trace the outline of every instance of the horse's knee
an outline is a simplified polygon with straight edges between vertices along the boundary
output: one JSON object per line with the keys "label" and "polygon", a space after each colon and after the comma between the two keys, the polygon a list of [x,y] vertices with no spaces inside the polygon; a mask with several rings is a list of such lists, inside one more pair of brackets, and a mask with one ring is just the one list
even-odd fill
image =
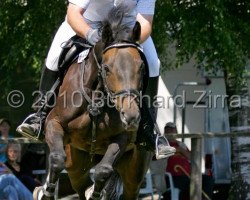
{"label": "horse's knee", "polygon": [[50,153],[49,158],[49,162],[52,169],[56,172],[60,172],[65,168],[65,164],[66,156],[64,152],[60,153],[56,152],[52,152],[54,153]]}
{"label": "horse's knee", "polygon": [[94,177],[93,177],[95,181],[98,180],[102,181],[103,180],[107,179],[111,175],[113,171],[113,167],[111,165],[107,164],[98,164],[95,168]]}

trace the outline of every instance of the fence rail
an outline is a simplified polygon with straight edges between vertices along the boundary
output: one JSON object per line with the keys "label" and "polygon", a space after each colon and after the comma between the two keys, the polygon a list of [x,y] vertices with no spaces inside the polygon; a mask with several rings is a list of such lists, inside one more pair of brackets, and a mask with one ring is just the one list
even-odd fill
{"label": "fence rail", "polygon": [[[194,133],[174,134],[169,134],[168,133],[167,138],[176,138],[174,139],[183,138],[205,138],[222,137],[250,137],[250,132],[243,131],[241,132],[233,132],[229,133],[221,132],[214,132],[198,133]],[[21,137],[15,137],[17,138],[12,138],[4,139],[0,138],[0,144],[4,144],[9,142],[7,141],[16,141],[22,143],[44,143],[45,141],[34,140],[32,139]]]}
{"label": "fence rail", "polygon": [[20,137],[15,137],[17,138],[12,138],[4,139],[0,138],[0,144],[6,144],[10,141],[15,141],[17,142],[26,144],[27,143],[36,143],[40,144],[46,142],[44,141],[45,142],[42,141],[34,140],[26,138]]}
{"label": "fence rail", "polygon": [[176,134],[169,134],[168,133],[167,138],[176,138],[174,139],[183,138],[205,138],[222,137],[250,137],[250,132],[246,132],[246,131],[244,132],[232,132],[228,133],[222,132],[214,132],[198,133],[192,133]]}

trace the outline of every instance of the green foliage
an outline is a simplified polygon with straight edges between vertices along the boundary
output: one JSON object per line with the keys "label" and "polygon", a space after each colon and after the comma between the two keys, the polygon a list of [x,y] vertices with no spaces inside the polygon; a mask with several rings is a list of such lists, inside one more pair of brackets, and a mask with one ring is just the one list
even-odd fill
{"label": "green foliage", "polygon": [[61,0],[55,0],[51,1],[45,0],[1,0],[0,5],[0,64],[0,68],[1,72],[0,77],[0,87],[2,88],[9,89],[19,81],[29,79],[37,81],[40,73],[40,69],[43,63],[53,36],[60,23],[64,20],[66,9],[66,2]]}
{"label": "green foliage", "polygon": [[250,53],[250,1],[244,0],[217,0],[213,1],[209,0],[193,0],[189,1],[169,0],[157,1],[156,14],[154,21],[154,36],[163,66],[168,67],[170,66],[168,50],[166,51],[167,45],[161,45],[164,43],[170,44],[174,42],[176,49],[175,65],[177,67],[188,60],[193,57],[197,60],[197,67],[201,67],[205,69],[216,71],[220,69],[237,77],[241,77],[246,65],[246,61],[249,57]]}
{"label": "green foliage", "polygon": [[[246,59],[249,59],[250,35],[250,1],[244,0],[193,0],[189,1],[169,0],[157,1],[156,10],[156,15],[154,21],[154,37],[160,57],[164,67],[172,65],[179,66],[193,57],[197,60],[197,67],[200,67],[216,71],[220,69],[226,71],[228,75],[232,75],[236,77],[242,77]],[[39,78],[40,70],[55,32],[64,18],[66,10],[66,1],[60,0],[0,0],[0,68],[1,72],[0,77],[0,88],[12,88],[13,84],[20,80],[29,79],[38,82]],[[169,49],[170,43],[176,47],[176,51],[172,57]]]}

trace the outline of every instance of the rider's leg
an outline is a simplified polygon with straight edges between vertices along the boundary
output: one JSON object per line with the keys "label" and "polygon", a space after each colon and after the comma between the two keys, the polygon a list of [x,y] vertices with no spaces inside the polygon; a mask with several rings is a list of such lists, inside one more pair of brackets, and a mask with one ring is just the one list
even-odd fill
{"label": "rider's leg", "polygon": [[[46,94],[51,88],[56,80],[58,75],[58,60],[62,50],[62,44],[68,41],[71,37],[75,35],[75,33],[68,23],[65,20],[59,28],[54,38],[47,56],[46,61],[46,66],[43,72],[42,71],[42,75],[40,83],[40,88],[39,88],[43,98],[41,98],[41,101],[37,104],[41,105],[40,104],[44,105]],[[45,119],[47,115],[50,110],[49,107],[45,106],[46,107],[40,110],[42,111],[34,114],[33,114],[27,118],[26,119],[17,129],[18,132],[25,136],[30,137],[34,139],[37,139],[40,135],[43,124],[43,122]],[[39,121],[39,126],[37,122],[37,121]],[[32,123],[35,122],[36,120],[36,123]]]}
{"label": "rider's leg", "polygon": [[[154,129],[154,124],[156,121],[157,112],[157,108],[155,107],[154,106],[156,102],[157,98],[155,98],[157,95],[158,89],[158,85],[160,69],[160,61],[159,61],[155,47],[151,37],[150,37],[141,45],[143,46],[143,50],[145,57],[146,57],[149,68],[149,76],[150,76],[146,93],[150,98],[150,101],[146,106],[147,109],[142,109],[142,116],[145,115],[142,119],[143,120],[144,118],[143,127],[143,128],[148,127],[144,131],[149,137],[148,137],[151,141],[152,144],[155,144],[156,149],[156,157],[158,158],[162,158],[167,157],[170,155],[172,155],[175,150],[174,148],[170,147],[166,138],[162,135],[160,133],[155,127]],[[160,137],[160,140],[156,139]]]}
{"label": "rider's leg", "polygon": [[[168,142],[166,138],[162,135],[161,134],[155,124],[156,122],[157,111],[157,107],[153,105],[156,104],[157,99],[156,97],[158,89],[158,81],[159,77],[150,77],[149,80],[148,89],[147,87],[146,95],[151,98],[146,98],[146,101],[143,101],[143,108],[141,109],[142,115],[142,121],[143,131],[148,140],[150,148],[155,150],[156,154],[156,158],[159,159],[171,156],[175,152],[175,148],[171,147]],[[147,99],[151,100],[147,102]]]}
{"label": "rider's leg", "polygon": [[[33,138],[38,138],[39,135],[42,129],[42,127],[47,115],[50,110],[50,106],[47,106],[54,103],[50,100],[54,100],[56,95],[55,93],[53,95],[48,93],[49,92],[56,81],[58,77],[58,71],[53,71],[49,69],[45,66],[42,72],[39,89],[39,98],[33,105],[33,107],[37,112],[33,114],[19,126],[18,125],[17,131],[26,136]],[[48,95],[52,95],[50,99],[47,99]],[[57,91],[51,91],[51,93],[56,92]]]}

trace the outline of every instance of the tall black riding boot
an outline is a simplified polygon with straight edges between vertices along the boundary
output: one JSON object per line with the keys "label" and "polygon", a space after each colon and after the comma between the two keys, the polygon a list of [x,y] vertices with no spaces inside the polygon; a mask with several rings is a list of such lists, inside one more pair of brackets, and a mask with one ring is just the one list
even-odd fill
{"label": "tall black riding boot", "polygon": [[[50,91],[52,87],[56,81],[58,77],[58,72],[50,70],[46,66],[43,68],[39,89],[39,98],[32,106],[37,112],[30,115],[24,120],[22,124],[17,127],[17,132],[18,132],[27,137],[34,139],[39,139],[42,137],[43,127],[44,122],[50,110],[51,110],[49,105],[48,107],[48,103],[51,103],[53,98],[55,98],[56,94],[52,95],[52,99],[50,98],[48,100],[48,95],[50,95],[54,92],[57,92],[55,91]],[[49,90],[50,92],[51,93],[47,94]]]}
{"label": "tall black riding boot", "polygon": [[[176,150],[175,149],[175,148],[170,146],[166,138],[162,135],[160,133],[156,123],[157,109],[157,108],[152,106],[154,105],[157,99],[156,97],[158,89],[158,83],[159,77],[150,77],[148,87],[146,91],[146,95],[149,97],[150,101],[143,99],[142,103],[141,114],[142,118],[140,123],[139,130],[143,131],[143,136],[138,133],[139,137],[145,137],[146,145],[150,151],[156,150],[155,151],[157,160],[158,159],[165,158],[170,156],[174,154]],[[137,143],[141,143],[142,140],[138,138],[139,142]]]}

